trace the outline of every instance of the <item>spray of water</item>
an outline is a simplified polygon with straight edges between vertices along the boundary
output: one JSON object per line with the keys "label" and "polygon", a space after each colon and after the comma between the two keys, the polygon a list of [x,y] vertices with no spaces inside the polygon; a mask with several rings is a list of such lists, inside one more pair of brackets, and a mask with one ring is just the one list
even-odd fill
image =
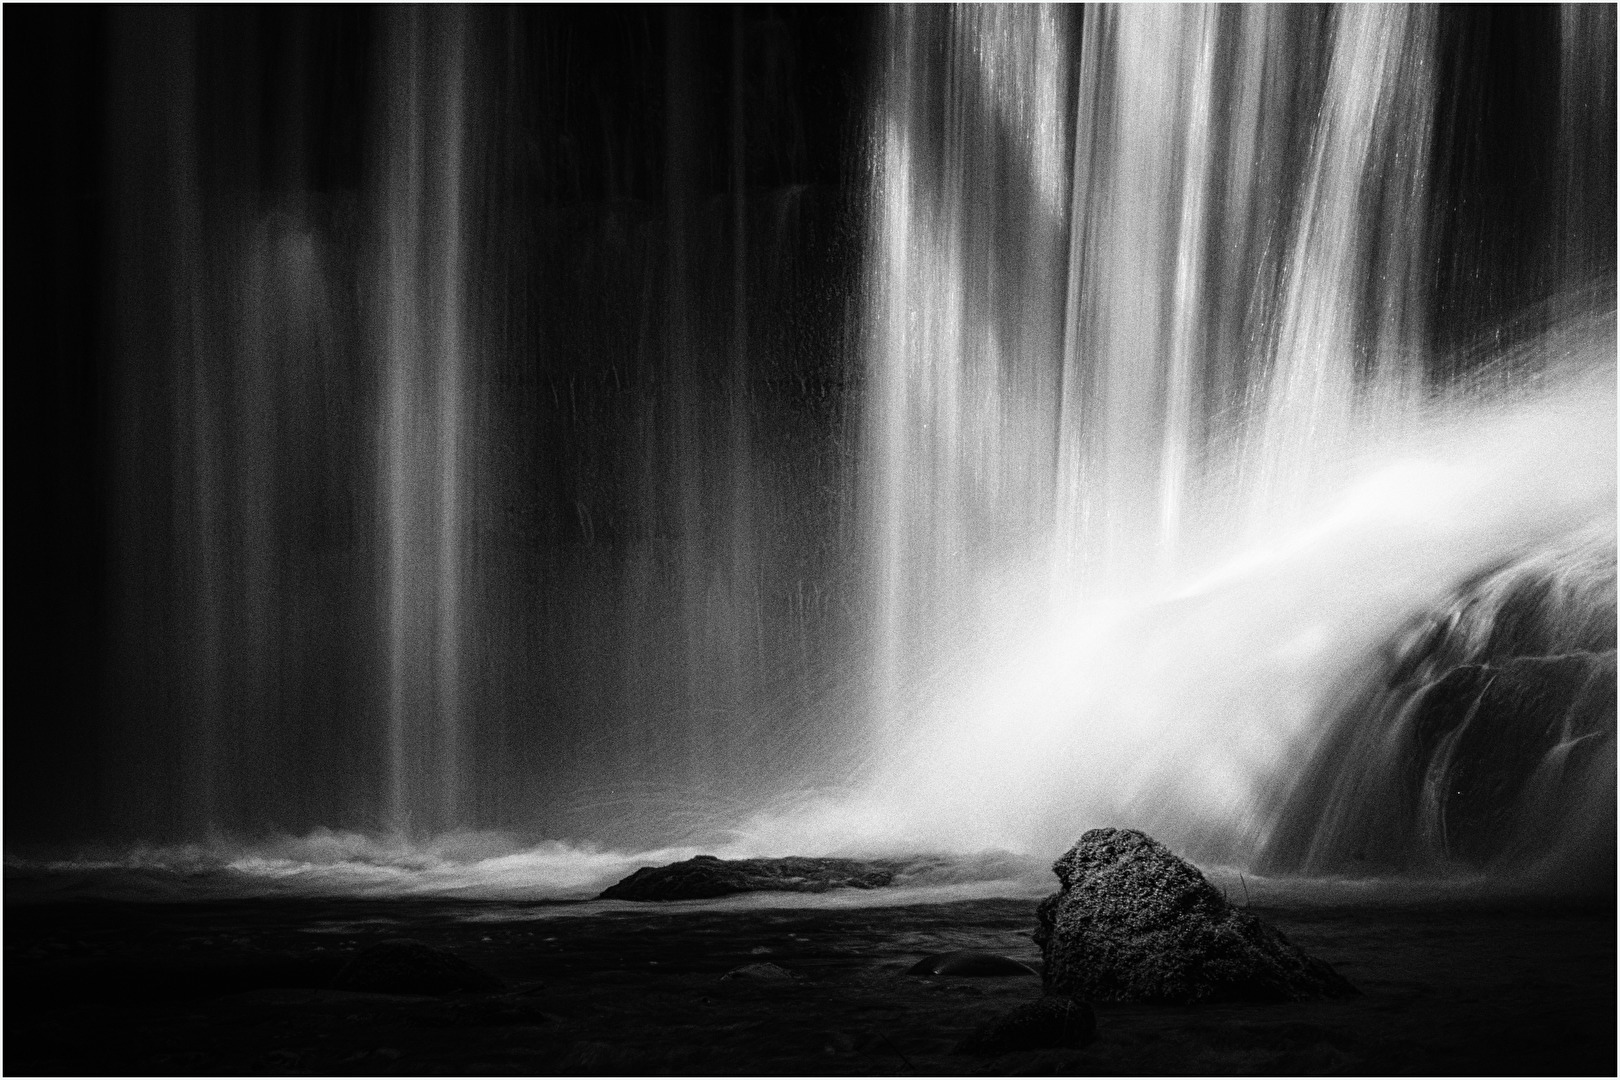
{"label": "spray of water", "polygon": [[[1402,440],[1372,439],[1344,467],[1349,475],[1321,515],[1242,551],[1208,572],[1163,581],[1157,588],[1123,588],[1056,614],[1045,608],[1045,565],[1003,565],[974,599],[983,615],[982,634],[912,688],[918,703],[909,737],[897,740],[859,797],[760,823],[778,845],[851,843],[907,848],[1057,850],[1087,827],[1110,824],[1143,827],[1208,861],[1250,865],[1289,821],[1286,796],[1310,767],[1340,774],[1371,768],[1396,783],[1413,762],[1348,755],[1319,761],[1332,720],[1388,676],[1391,647],[1413,621],[1442,609],[1471,576],[1573,541],[1612,559],[1614,528],[1613,367],[1600,354],[1532,394],[1521,388],[1509,401],[1437,402]],[[1574,585],[1588,594],[1599,573]],[[1318,872],[1348,867],[1305,864]]]}

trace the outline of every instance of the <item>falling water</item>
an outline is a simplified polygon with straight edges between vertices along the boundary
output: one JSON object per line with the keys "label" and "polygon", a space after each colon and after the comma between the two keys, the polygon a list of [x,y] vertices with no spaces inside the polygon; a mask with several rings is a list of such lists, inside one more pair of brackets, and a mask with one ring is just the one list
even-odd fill
{"label": "falling water", "polygon": [[[859,755],[839,740],[862,723],[836,671],[855,649],[844,375],[849,256],[839,251],[843,197],[817,177],[796,95],[793,20],[815,30],[820,16],[637,10],[627,14],[378,8],[369,12],[123,11],[108,14],[109,328],[88,362],[107,399],[105,511],[106,597],[82,588],[84,619],[105,618],[105,658],[90,649],[89,744],[72,766],[92,836],[223,847],[335,829],[404,852],[468,834],[662,843]],[[658,62],[622,72],[624,43]]]}
{"label": "falling water", "polygon": [[[851,24],[811,12],[120,9],[107,15],[107,326],[87,402],[107,464],[88,469],[106,581],[82,590],[96,642],[78,719],[38,745],[72,750],[70,840],[153,841],[134,864],[210,865],[328,888],[585,888],[646,852],[1052,851],[1092,824],[1138,824],[1206,860],[1293,874],[1503,871],[1551,833],[1572,837],[1565,863],[1612,841],[1613,705],[1593,688],[1613,669],[1614,10],[1495,15],[1439,7],[902,6],[868,19],[870,54],[846,50]],[[1559,701],[1559,723],[1505,733],[1474,706],[1503,696],[1499,667]],[[1450,784],[1482,775],[1506,794],[1500,814]],[[864,95],[844,109],[826,88],[865,66]],[[1498,641],[1528,603],[1552,629]],[[1579,668],[1582,690],[1559,698],[1543,676]]]}
{"label": "falling water", "polygon": [[[880,639],[887,666],[929,603],[952,603],[999,545],[1051,543],[1057,597],[1171,573],[1220,538],[1260,536],[1310,509],[1312,489],[1333,481],[1351,427],[1410,412],[1424,379],[1421,275],[1434,35],[1431,15],[1403,8],[1349,9],[1328,27],[1306,13],[1164,7],[1096,10],[1077,36],[1062,11],[899,11],[893,20],[877,181],[874,368],[879,389],[871,409]],[[1327,55],[1325,73],[1289,57]]]}
{"label": "falling water", "polygon": [[390,61],[382,235],[382,400],[380,470],[386,556],[388,800],[387,823],[404,834],[434,835],[458,824],[462,708],[461,668],[463,640],[471,629],[462,611],[464,386],[463,223],[465,14],[448,10],[438,14],[413,10],[399,14],[385,50]]}
{"label": "falling water", "polygon": [[[1584,527],[1613,538],[1612,330],[1582,331],[1491,357],[1499,379],[1495,397],[1449,379],[1431,319],[1441,32],[1436,10],[1392,5],[1335,9],[1123,7],[903,9],[890,15],[874,162],[871,367],[875,391],[867,407],[876,709],[895,734],[859,813],[829,810],[829,832],[897,830],[911,843],[1018,843],[1033,834],[1057,845],[1083,822],[1145,824],[1210,858],[1249,862],[1278,829],[1302,829],[1312,810],[1275,806],[1317,750],[1320,732],[1401,625],[1486,568]],[[1613,745],[1613,711],[1590,731]]]}

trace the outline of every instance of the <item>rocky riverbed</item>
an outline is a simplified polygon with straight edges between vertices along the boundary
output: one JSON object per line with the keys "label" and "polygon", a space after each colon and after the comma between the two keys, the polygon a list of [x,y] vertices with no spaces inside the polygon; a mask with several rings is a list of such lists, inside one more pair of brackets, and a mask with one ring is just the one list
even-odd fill
{"label": "rocky riverbed", "polygon": [[[154,904],[91,901],[7,904],[4,1070],[11,1074],[997,1074],[1331,1073],[1610,1074],[1615,1070],[1615,925],[1612,902],[1583,906],[1435,899],[1406,903],[1276,894],[1251,909],[1305,951],[1332,964],[1361,991],[1356,997],[1300,1002],[1159,1005],[1098,1003],[1095,1041],[1082,1048],[967,1054],[954,1051],[989,1020],[1038,998],[1042,986],[1034,974],[992,977],[907,974],[926,955],[980,949],[1040,968],[1034,897],[883,901],[866,891],[859,901],[753,896],[652,906],[604,901],[532,904],[420,900],[271,900]],[[333,990],[347,962],[369,946],[403,937],[447,951],[501,981],[500,990],[433,996]]]}

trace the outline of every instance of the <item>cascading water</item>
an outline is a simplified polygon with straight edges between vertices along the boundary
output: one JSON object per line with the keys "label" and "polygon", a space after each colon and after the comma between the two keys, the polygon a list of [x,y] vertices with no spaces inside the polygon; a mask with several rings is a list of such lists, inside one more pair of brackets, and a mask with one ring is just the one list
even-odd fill
{"label": "cascading water", "polygon": [[1486,574],[1425,614],[1393,642],[1383,670],[1334,711],[1325,709],[1323,745],[1289,793],[1260,861],[1273,872],[1360,874],[1416,869],[1433,873],[1470,865],[1498,872],[1560,875],[1586,887],[1601,888],[1614,872],[1603,852],[1612,848],[1615,698],[1613,533],[1600,529],[1581,530]]}
{"label": "cascading water", "polygon": [[[107,16],[108,322],[92,414],[104,446],[104,592],[91,590],[97,676],[72,727],[93,749],[62,775],[84,810],[67,840],[143,841],[135,865],[211,865],[311,889],[582,891],[644,859],[692,853],[1017,852],[1042,860],[1092,825],[1139,825],[1198,857],[1285,875],[1559,871],[1612,841],[1614,437],[1614,9],[1496,15],[1430,7],[1154,7],[900,7],[875,18],[860,142],[840,132],[827,66],[858,69],[847,22],[803,12],[596,12],[379,9],[366,13],[119,10]],[[1559,721],[1518,726],[1480,717],[1508,699],[1554,702]],[[1500,640],[1528,603],[1541,629]]]}
{"label": "cascading water", "polygon": [[[903,11],[894,18],[883,104],[873,267],[875,399],[869,406],[880,664],[904,665],[906,626],[938,631],[931,605],[952,605],[1009,545],[1051,560],[1054,604],[1192,569],[1246,538],[1267,535],[1314,506],[1310,493],[1335,480],[1352,422],[1365,429],[1410,401],[1423,378],[1422,187],[1428,150],[1432,19],[1405,9],[1348,12],[1331,26],[1297,11],[1171,9],[1096,11],[1080,36],[1065,32],[1061,13]],[[1324,73],[1289,57],[1330,57]]]}
{"label": "cascading water", "polygon": [[[1481,570],[1586,528],[1613,543],[1613,316],[1498,356],[1494,395],[1448,376],[1433,334],[1431,175],[1442,61],[1437,11],[1403,7],[1205,9],[1169,7],[1088,9],[1076,34],[1068,12],[1034,9],[901,9],[890,17],[876,150],[868,455],[878,708],[897,732],[858,811],[834,808],[825,827],[916,844],[1061,842],[1086,824],[1143,824],[1208,858],[1314,872],[1355,870],[1331,859],[1288,860],[1280,834],[1310,834],[1307,794],[1278,810],[1298,771],[1409,770],[1411,763],[1319,748],[1319,732],[1378,670],[1382,643]],[[1581,736],[1612,758],[1614,717],[1597,706]],[[1381,852],[1378,868],[1413,865],[1405,849]],[[1580,785],[1613,784],[1599,768]]]}

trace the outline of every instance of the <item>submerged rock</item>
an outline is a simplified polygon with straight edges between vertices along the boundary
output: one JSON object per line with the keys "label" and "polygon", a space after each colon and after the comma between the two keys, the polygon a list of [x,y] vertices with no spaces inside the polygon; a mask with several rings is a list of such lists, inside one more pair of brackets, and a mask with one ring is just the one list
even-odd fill
{"label": "submerged rock", "polygon": [[1033,969],[1020,962],[1004,956],[983,951],[963,950],[948,953],[929,955],[908,969],[907,974],[965,977],[998,977],[1038,975]]}
{"label": "submerged rock", "polygon": [[730,970],[721,976],[721,980],[733,980],[742,979],[773,982],[782,982],[795,980],[801,977],[796,973],[773,963],[764,962],[745,965]]}
{"label": "submerged rock", "polygon": [[1045,959],[1043,980],[1048,993],[1067,994],[1096,1001],[1182,1003],[1246,1000],[1296,1000],[1356,993],[1327,963],[1308,956],[1256,917],[1236,909],[1195,868],[1146,835],[1136,830],[1096,829],[1089,832],[1052,867],[1062,887],[1039,905],[1036,938]]}
{"label": "submerged rock", "polygon": [[599,898],[640,901],[664,901],[713,898],[737,893],[765,891],[820,892],[838,888],[872,889],[893,884],[897,867],[888,863],[848,859],[795,857],[725,860],[703,854],[688,860],[659,867],[643,867],[601,893]]}
{"label": "submerged rock", "polygon": [[994,1054],[1025,1050],[1084,1047],[1096,1038],[1096,1014],[1088,1003],[1064,996],[1049,995],[1035,1001],[1020,1005],[987,1021],[957,1046],[953,1052],[963,1054]]}
{"label": "submerged rock", "polygon": [[448,951],[411,939],[400,938],[383,941],[361,950],[338,972],[331,989],[388,994],[433,995],[465,992],[497,992],[506,988],[501,980]]}

